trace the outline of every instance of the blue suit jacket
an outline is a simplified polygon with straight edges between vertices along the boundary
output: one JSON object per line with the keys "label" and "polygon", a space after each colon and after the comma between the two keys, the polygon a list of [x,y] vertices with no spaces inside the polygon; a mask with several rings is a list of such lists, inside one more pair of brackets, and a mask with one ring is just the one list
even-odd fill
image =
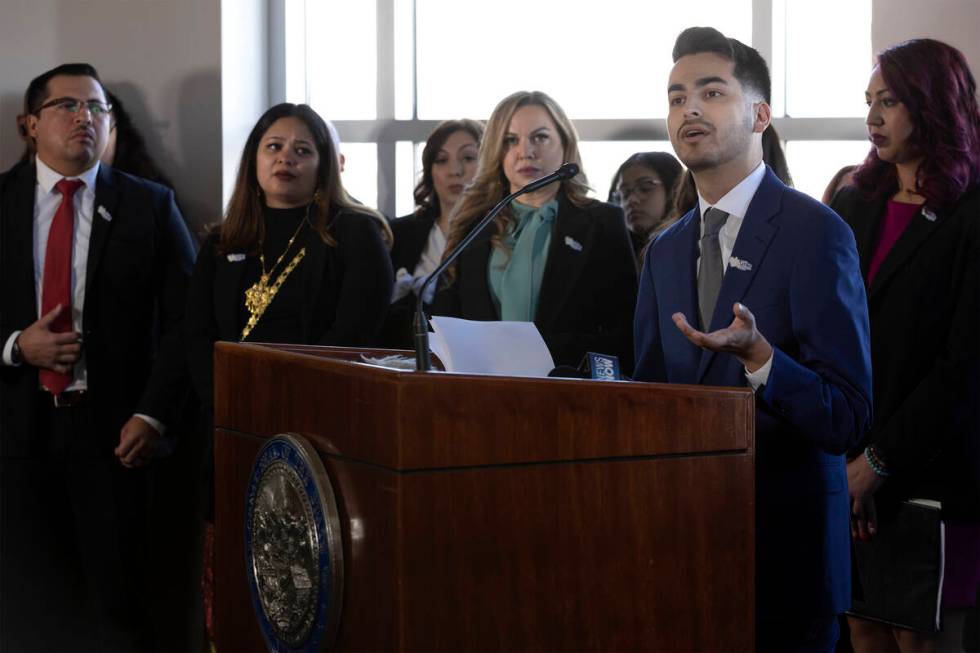
{"label": "blue suit jacket", "polygon": [[[767,383],[757,391],[756,430],[756,481],[757,601],[759,618],[831,615],[845,610],[850,605],[849,507],[844,454],[867,430],[871,415],[871,374],[868,312],[853,233],[834,212],[807,196],[785,186],[768,168],[742,223],[732,255],[747,264],[727,267],[710,330],[722,329],[733,321],[732,304],[740,301],[754,313],[758,329],[774,347],[773,362]],[[731,354],[707,352],[692,345],[674,325],[670,315],[681,311],[691,324],[698,324],[697,269],[700,214],[696,208],[660,236],[650,247],[642,269],[635,323],[636,380],[723,386],[747,386],[743,365]]]}

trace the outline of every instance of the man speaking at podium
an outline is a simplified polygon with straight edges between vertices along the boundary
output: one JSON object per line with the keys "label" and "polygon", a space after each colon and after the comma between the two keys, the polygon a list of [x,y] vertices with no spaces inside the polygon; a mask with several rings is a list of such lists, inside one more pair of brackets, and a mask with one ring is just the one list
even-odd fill
{"label": "man speaking at podium", "polygon": [[836,618],[850,603],[849,506],[843,453],[860,438],[871,420],[871,380],[868,315],[854,238],[842,219],[818,202],[785,186],[762,161],[761,135],[771,121],[769,69],[757,51],[710,28],[688,28],[675,42],[668,91],[668,132],[677,155],[693,173],[699,197],[698,206],[660,236],[649,248],[642,270],[635,322],[636,380],[753,388],[756,395],[756,636],[758,650],[832,651],[839,633]]}

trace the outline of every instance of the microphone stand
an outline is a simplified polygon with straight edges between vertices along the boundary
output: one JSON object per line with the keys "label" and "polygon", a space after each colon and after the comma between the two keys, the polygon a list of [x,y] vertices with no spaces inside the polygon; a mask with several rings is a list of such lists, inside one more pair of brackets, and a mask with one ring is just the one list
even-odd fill
{"label": "microphone stand", "polygon": [[537,190],[556,181],[573,177],[579,172],[579,167],[574,163],[566,163],[553,173],[535,181],[507,196],[493,207],[469,233],[459,242],[455,248],[426,279],[419,290],[416,300],[416,309],[413,325],[416,360],[416,371],[423,372],[431,371],[432,366],[428,340],[429,322],[424,310],[422,298],[428,286],[435,281],[444,270],[455,261],[462,252],[503,209],[507,205],[517,197]]}

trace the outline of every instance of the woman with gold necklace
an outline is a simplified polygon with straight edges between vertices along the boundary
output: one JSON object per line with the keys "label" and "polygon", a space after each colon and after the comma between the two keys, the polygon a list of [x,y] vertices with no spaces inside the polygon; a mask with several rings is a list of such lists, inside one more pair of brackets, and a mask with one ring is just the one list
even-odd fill
{"label": "woman with gold necklace", "polygon": [[212,351],[214,341],[283,342],[349,346],[371,346],[385,316],[392,286],[392,269],[384,241],[391,233],[382,215],[353,201],[344,189],[339,176],[338,156],[323,119],[308,106],[283,103],[268,109],[250,133],[242,156],[233,194],[223,222],[204,243],[189,290],[184,332],[193,382],[206,410],[213,406]]}
{"label": "woman with gold necklace", "polygon": [[[391,262],[382,237],[390,238],[390,230],[382,215],[353,201],[341,185],[338,154],[323,119],[308,106],[284,103],[272,107],[261,117],[249,135],[240,162],[235,187],[223,221],[203,244],[188,293],[184,330],[190,374],[205,413],[204,432],[210,436],[213,411],[213,343],[219,340],[360,346],[371,345],[385,318],[393,282]],[[204,539],[206,625],[211,636],[213,541],[213,528],[207,527]]]}

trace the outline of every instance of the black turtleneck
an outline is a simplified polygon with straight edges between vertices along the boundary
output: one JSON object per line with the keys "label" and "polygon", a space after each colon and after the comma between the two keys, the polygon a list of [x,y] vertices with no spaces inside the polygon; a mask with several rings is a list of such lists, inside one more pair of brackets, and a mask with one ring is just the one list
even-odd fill
{"label": "black turtleneck", "polygon": [[[246,340],[252,342],[267,342],[294,343],[303,342],[301,310],[304,299],[302,278],[305,258],[292,271]],[[265,234],[262,250],[265,258],[265,270],[270,271],[282,254],[282,259],[270,276],[270,287],[307,242],[312,230],[308,222],[304,222],[307,214],[307,206],[297,208],[279,209],[265,207],[263,211]],[[240,318],[243,328],[250,316],[244,302],[244,291],[259,280],[261,269],[259,256],[248,256],[240,305]],[[283,255],[294,233],[297,234],[293,243]]]}

